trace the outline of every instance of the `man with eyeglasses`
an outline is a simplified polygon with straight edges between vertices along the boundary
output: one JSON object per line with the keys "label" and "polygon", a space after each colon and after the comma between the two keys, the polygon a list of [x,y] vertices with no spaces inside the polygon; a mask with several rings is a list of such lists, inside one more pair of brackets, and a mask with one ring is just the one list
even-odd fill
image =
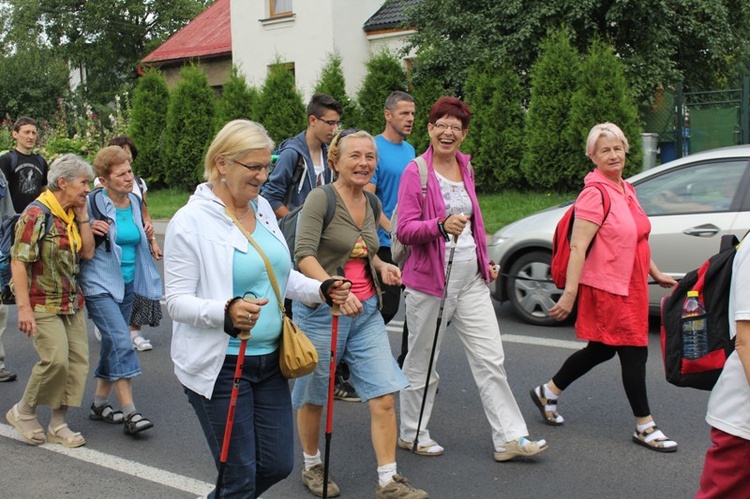
{"label": "man with eyeglasses", "polygon": [[[390,232],[390,218],[396,205],[401,175],[409,162],[415,158],[415,151],[413,146],[404,139],[412,133],[415,115],[415,102],[411,95],[402,91],[394,91],[386,98],[384,112],[386,123],[385,130],[375,138],[378,154],[378,162],[375,174],[366,189],[376,194],[382,203],[381,226],[378,231],[380,246],[378,256],[384,261],[392,264]],[[395,316],[399,308],[402,287],[382,285],[383,293],[383,304],[381,313],[386,324]],[[408,329],[405,321],[403,331],[402,350],[397,361],[401,367],[407,350]]]}
{"label": "man with eyeglasses", "polygon": [[278,218],[282,218],[297,206],[301,206],[312,188],[332,182],[332,173],[327,166],[327,145],[338,130],[343,109],[341,104],[331,96],[317,92],[312,97],[307,107],[308,128],[299,134],[282,142],[279,147],[279,155],[274,168],[263,189],[263,195],[269,202]]}

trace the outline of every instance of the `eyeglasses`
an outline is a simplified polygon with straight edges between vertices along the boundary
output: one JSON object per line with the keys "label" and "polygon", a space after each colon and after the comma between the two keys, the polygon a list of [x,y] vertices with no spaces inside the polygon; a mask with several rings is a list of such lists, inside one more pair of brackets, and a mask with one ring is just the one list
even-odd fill
{"label": "eyeglasses", "polygon": [[272,165],[271,164],[261,165],[248,165],[236,160],[229,159],[233,162],[242,166],[251,172],[258,173],[264,170],[268,172]]}
{"label": "eyeglasses", "polygon": [[327,125],[329,126],[338,128],[340,126],[341,122],[337,120],[327,120],[320,118],[315,118],[320,121],[321,121]]}
{"label": "eyeglasses", "polygon": [[432,125],[442,132],[447,130],[448,129],[449,129],[456,133],[459,133],[463,131],[463,126],[459,125],[454,125],[441,122],[437,122]]}

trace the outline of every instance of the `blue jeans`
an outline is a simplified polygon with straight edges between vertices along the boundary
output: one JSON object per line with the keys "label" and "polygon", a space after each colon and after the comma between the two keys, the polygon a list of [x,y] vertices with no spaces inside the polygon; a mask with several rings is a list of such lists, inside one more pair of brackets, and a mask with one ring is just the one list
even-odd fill
{"label": "blue jeans", "polygon": [[95,377],[104,379],[108,381],[115,381],[140,375],[141,371],[137,353],[133,347],[130,336],[128,323],[131,313],[134,296],[134,286],[132,282],[125,285],[125,294],[122,302],[118,304],[110,294],[102,294],[86,296],[86,307],[91,318],[100,331],[101,335],[100,360],[94,373]]}
{"label": "blue jeans", "polygon": [[[255,498],[290,474],[294,466],[292,409],[288,381],[281,374],[278,363],[279,355],[278,350],[270,354],[245,357],[235,412],[228,455],[223,477],[222,497],[227,499],[234,498]],[[227,355],[221,370],[216,380],[210,400],[185,387],[184,390],[198,418],[217,467],[220,468],[220,457],[237,360],[237,356]],[[208,497],[214,498],[215,490]]]}

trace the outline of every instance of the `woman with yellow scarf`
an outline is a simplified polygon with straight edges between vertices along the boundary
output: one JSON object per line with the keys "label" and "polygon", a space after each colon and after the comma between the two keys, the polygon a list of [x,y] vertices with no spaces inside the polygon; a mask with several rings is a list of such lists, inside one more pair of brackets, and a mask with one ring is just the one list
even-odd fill
{"label": "woman with yellow scarf", "polygon": [[[68,407],[81,407],[88,367],[88,343],[83,295],[78,282],[80,262],[93,257],[95,245],[87,209],[87,198],[94,175],[91,165],[74,155],[66,154],[57,159],[50,167],[47,188],[19,217],[15,231],[15,241],[11,250],[12,283],[18,309],[18,329],[32,339],[41,360],[33,368],[22,399],[9,410],[5,417],[29,445],[38,445],[47,441],[69,447],[78,447],[85,444],[85,439],[67,426],[66,419]],[[49,405],[52,410],[47,435],[37,419],[37,405]]]}

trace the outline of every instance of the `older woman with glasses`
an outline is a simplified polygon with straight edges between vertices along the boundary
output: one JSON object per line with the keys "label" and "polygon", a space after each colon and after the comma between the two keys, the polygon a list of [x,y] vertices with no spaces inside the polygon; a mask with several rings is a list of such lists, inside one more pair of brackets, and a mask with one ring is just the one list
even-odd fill
{"label": "older woman with glasses", "polygon": [[[324,280],[342,272],[352,283],[352,292],[340,308],[342,314],[338,326],[337,354],[350,366],[351,379],[362,401],[368,403],[371,419],[372,441],[378,464],[377,498],[395,497],[415,499],[428,497],[426,492],[414,488],[396,470],[396,422],[394,394],[408,384],[392,356],[383,318],[380,313],[380,281],[390,285],[400,285],[401,277],[398,267],[383,261],[377,256],[379,241],[377,233],[378,221],[368,196],[375,196],[364,190],[375,172],[377,157],[375,141],[366,131],[346,130],[335,136],[329,147],[328,163],[337,178],[332,184],[312,191],[305,202],[299,221],[295,252],[295,259],[301,271],[313,279]],[[302,481],[314,495],[322,495],[324,472],[319,450],[319,436],[323,406],[327,403],[331,340],[332,315],[330,306],[321,305],[313,308],[299,302],[294,302],[294,317],[316,346],[321,361],[316,371],[296,381],[293,391],[293,403],[297,411],[297,421],[304,459]],[[328,226],[323,227],[330,195],[335,195],[335,211]],[[339,488],[329,475],[327,488],[330,498],[339,495]]]}
{"label": "older woman with glasses", "polygon": [[[403,269],[407,321],[409,325],[408,353],[402,366],[411,386],[401,391],[401,422],[399,446],[410,450],[416,441],[416,454],[435,457],[445,452],[427,429],[432,411],[439,378],[431,358],[438,359],[447,324],[452,322],[456,334],[463,344],[491,429],[495,461],[503,461],[536,455],[548,449],[546,442],[529,440],[527,427],[509,385],[504,365],[504,350],[487,283],[497,278],[498,271],[488,259],[484,226],[468,156],[458,151],[468,131],[471,114],[469,107],[461,100],[451,97],[441,97],[431,108],[428,127],[430,146],[422,156],[428,173],[426,194],[422,193],[419,168],[414,160],[406,167],[399,186],[397,235],[399,240],[412,247]],[[424,400],[428,368],[432,368]],[[452,262],[450,281],[445,278]],[[442,322],[435,321],[442,311]],[[441,325],[441,330],[436,332],[436,323]]]}
{"label": "older woman with glasses", "polygon": [[167,309],[173,320],[172,357],[176,374],[198,418],[215,462],[218,467],[241,339],[247,339],[246,355],[239,386],[235,418],[220,493],[223,498],[255,498],[289,474],[293,467],[293,426],[289,385],[279,369],[279,350],[282,321],[281,309],[264,262],[269,261],[282,295],[311,304],[323,302],[344,303],[350,285],[339,279],[310,279],[291,269],[291,256],[270,205],[258,192],[267,178],[274,143],[260,124],[245,120],[235,120],[226,124],[211,143],[205,159],[204,174],[208,182],[199,185],[187,204],[177,212],[168,225],[165,241],[165,276]]}
{"label": "older woman with glasses", "polygon": [[[88,369],[88,346],[83,294],[78,283],[81,260],[91,259],[94,254],[94,240],[87,212],[87,195],[94,176],[91,166],[77,156],[66,154],[57,159],[51,166],[48,176],[47,190],[25,209],[16,225],[11,265],[16,302],[18,306],[18,329],[32,340],[40,359],[33,367],[22,399],[9,410],[6,417],[25,442],[31,445],[39,445],[47,441],[71,448],[82,446],[86,441],[80,433],[71,431],[66,422],[68,408],[81,406]],[[37,405],[50,405],[52,412],[46,437],[37,417]]]}

